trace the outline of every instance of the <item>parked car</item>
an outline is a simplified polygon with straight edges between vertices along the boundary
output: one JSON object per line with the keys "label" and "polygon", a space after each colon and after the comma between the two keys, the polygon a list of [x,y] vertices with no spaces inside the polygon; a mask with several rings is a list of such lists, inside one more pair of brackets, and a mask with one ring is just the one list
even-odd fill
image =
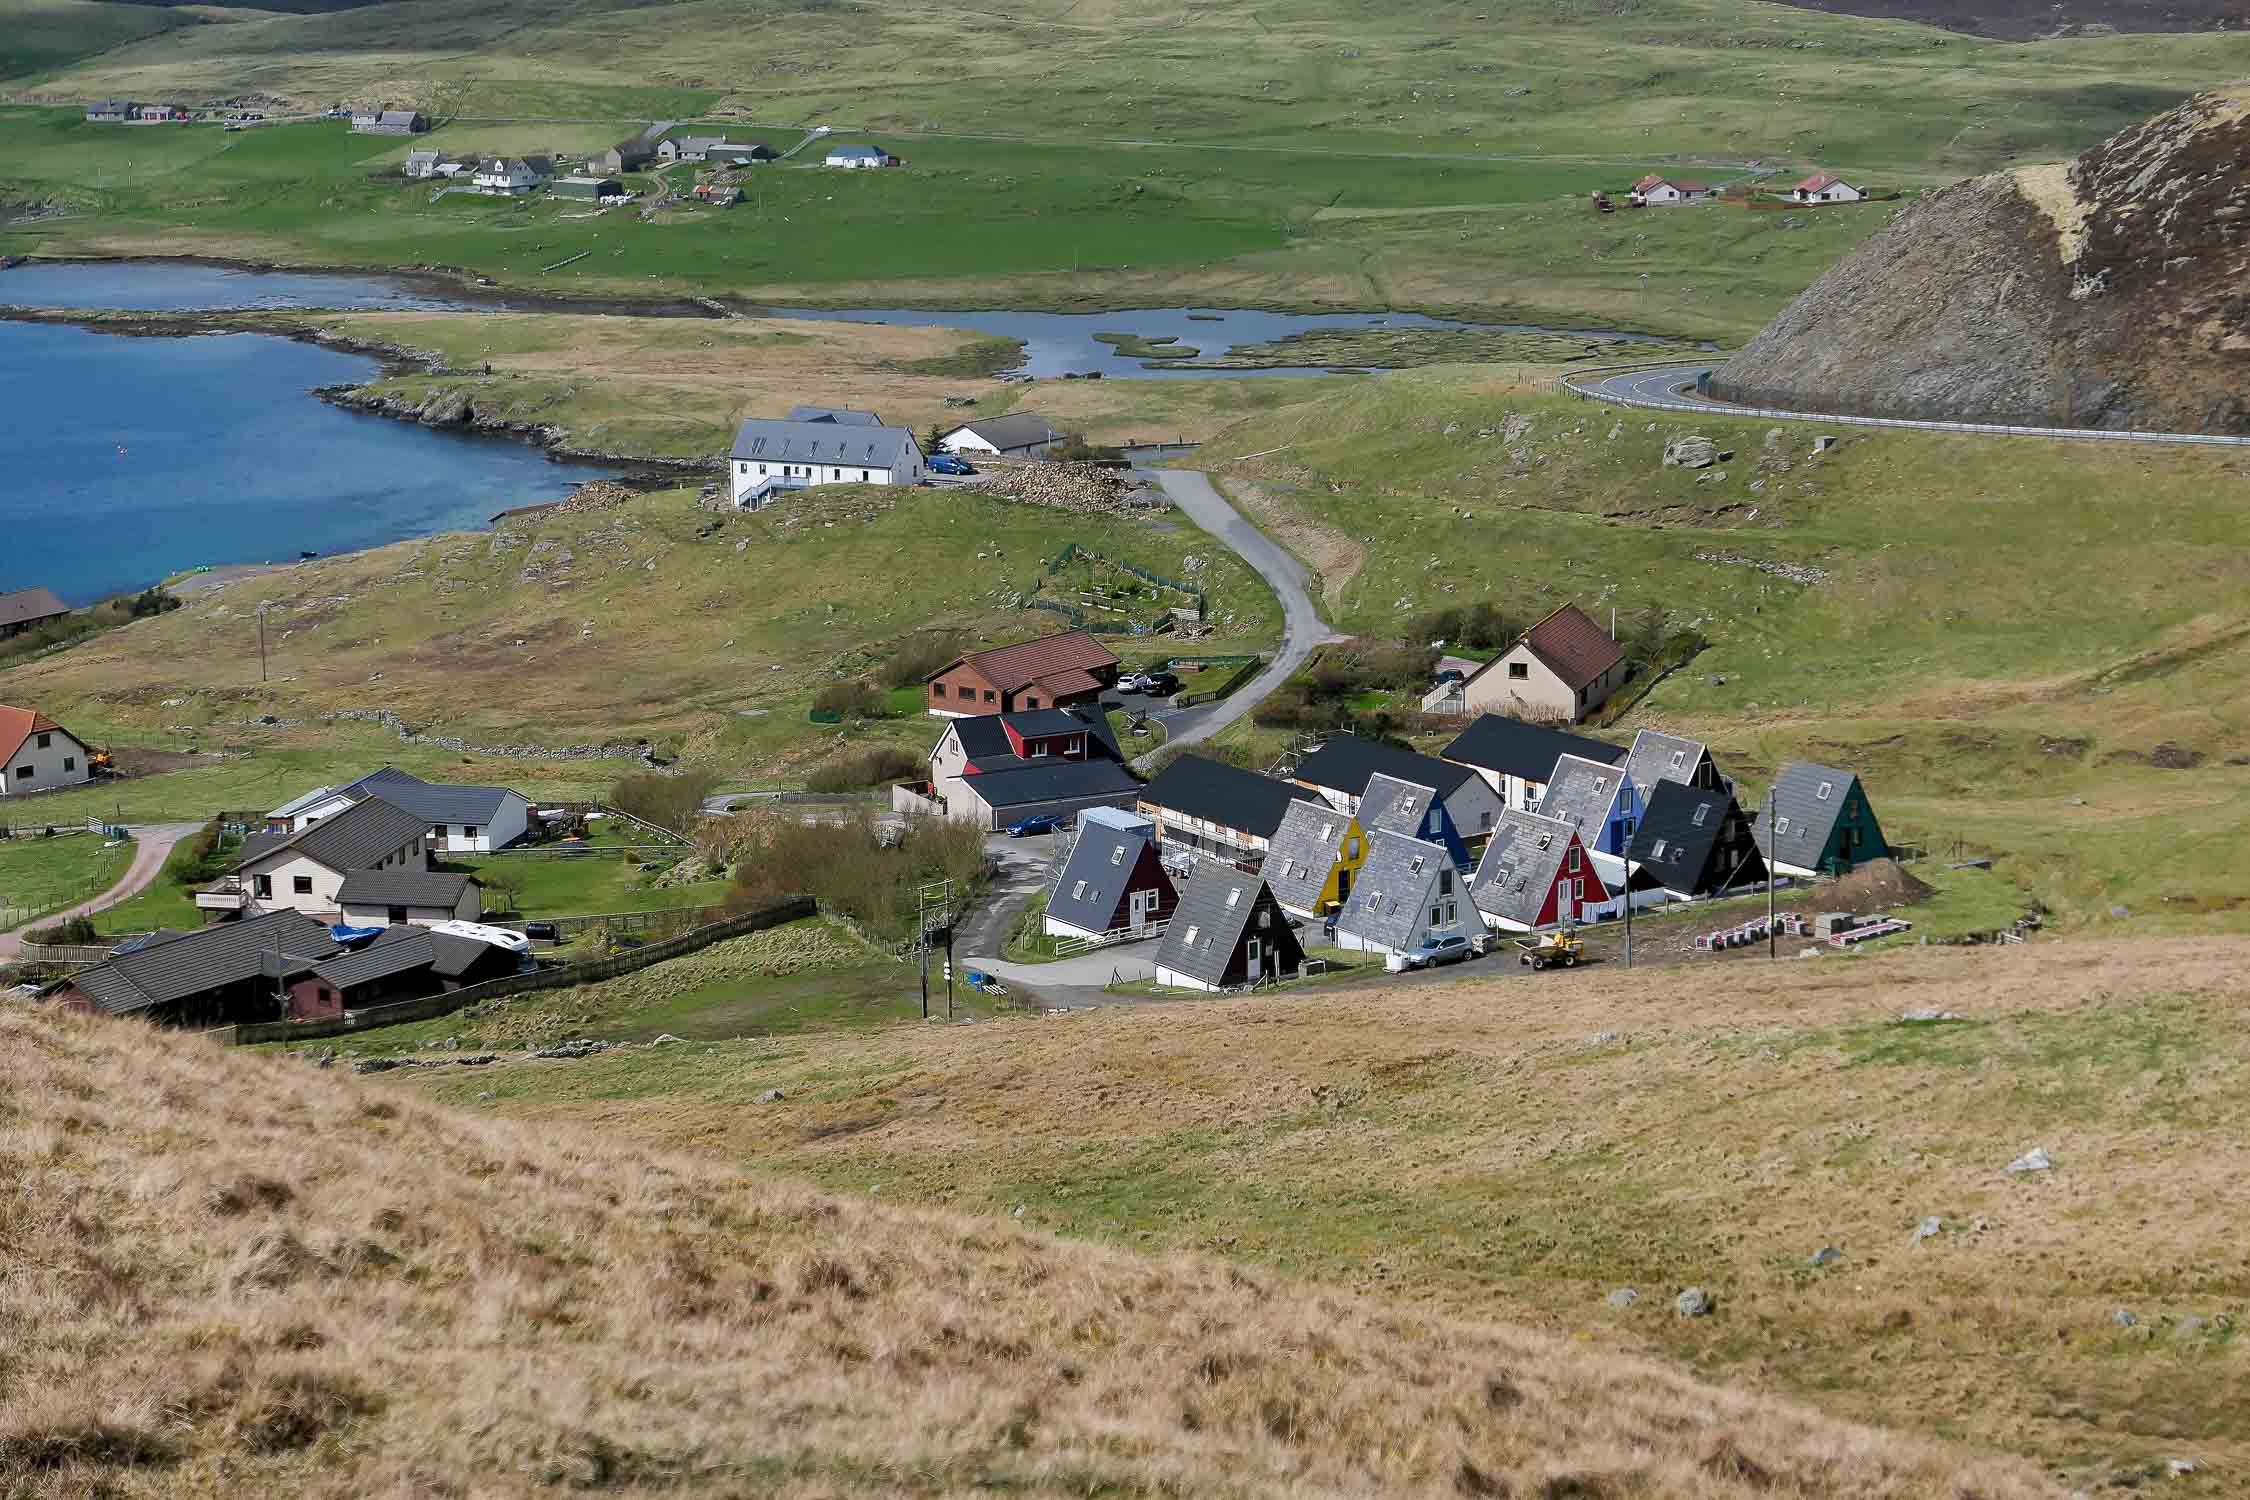
{"label": "parked car", "polygon": [[1182,686],[1180,679],[1170,671],[1162,671],[1144,676],[1142,691],[1159,696],[1167,696],[1178,693]]}
{"label": "parked car", "polygon": [[1408,969],[1431,968],[1464,961],[1474,952],[1468,937],[1456,934],[1440,938],[1410,950],[1404,956],[1404,967]]}
{"label": "parked car", "polygon": [[1147,691],[1150,678],[1145,674],[1134,673],[1124,676],[1117,684],[1118,690],[1130,693],[1142,693]]}
{"label": "parked car", "polygon": [[1054,831],[1061,821],[1059,816],[1051,814],[1038,814],[1024,818],[1009,826],[1008,831],[1012,837],[1027,837]]}
{"label": "parked car", "polygon": [[964,460],[948,453],[937,453],[929,456],[926,461],[927,466],[931,472],[952,476],[963,476],[972,475],[977,472],[974,467]]}

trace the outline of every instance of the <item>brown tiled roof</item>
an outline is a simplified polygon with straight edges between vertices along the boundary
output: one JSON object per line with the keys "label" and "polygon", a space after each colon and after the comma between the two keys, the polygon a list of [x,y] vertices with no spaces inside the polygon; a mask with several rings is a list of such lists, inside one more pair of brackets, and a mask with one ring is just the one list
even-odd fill
{"label": "brown tiled roof", "polygon": [[1830,172],[1819,171],[1795,185],[1797,190],[1810,192],[1821,190],[1830,185],[1841,183],[1842,179]]}
{"label": "brown tiled roof", "polygon": [[49,590],[43,587],[37,587],[0,594],[0,626],[15,626],[68,614],[68,606]]}
{"label": "brown tiled roof", "polygon": [[1058,697],[1085,692],[1096,691],[1102,686],[1099,680],[1083,669],[1073,668],[1066,671],[1043,676],[1036,680],[1038,686],[1053,696]]}
{"label": "brown tiled roof", "polygon": [[1118,659],[1090,635],[1082,631],[1072,631],[966,655],[933,675],[931,680],[966,663],[1001,691],[1012,692],[1041,679],[1074,671],[1081,672],[1118,665]]}
{"label": "brown tiled roof", "polygon": [[1634,190],[1643,192],[1661,184],[1666,180],[1654,173],[1643,176],[1634,185]]}
{"label": "brown tiled roof", "polygon": [[8,759],[34,733],[42,731],[59,731],[62,727],[47,716],[34,710],[0,705],[0,759]]}
{"label": "brown tiled roof", "polygon": [[1522,639],[1535,655],[1574,691],[1595,681],[1625,655],[1622,649],[1600,625],[1576,606],[1565,604],[1534,625]]}

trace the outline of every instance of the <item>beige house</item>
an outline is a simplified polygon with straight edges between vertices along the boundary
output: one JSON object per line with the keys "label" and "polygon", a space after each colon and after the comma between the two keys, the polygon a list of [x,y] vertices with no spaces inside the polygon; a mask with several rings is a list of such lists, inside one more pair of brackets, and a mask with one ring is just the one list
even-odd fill
{"label": "beige house", "polygon": [[90,748],[50,718],[34,710],[0,705],[0,795],[18,794],[84,783],[92,779]]}
{"label": "beige house", "polygon": [[1623,649],[1603,628],[1575,605],[1563,605],[1533,626],[1514,645],[1462,682],[1440,686],[1424,699],[1425,712],[1493,713],[1527,721],[1576,723],[1595,711],[1625,682],[1629,669]]}
{"label": "beige house", "polygon": [[326,919],[342,915],[347,878],[370,871],[428,872],[428,826],[422,818],[378,797],[373,797],[293,833],[253,835],[246,844],[235,877],[197,895],[197,906],[209,911],[250,913],[290,909]]}
{"label": "beige house", "polygon": [[477,922],[483,916],[480,887],[471,876],[399,866],[387,869],[356,870],[348,872],[341,883],[338,898],[344,922],[356,927],[409,925],[430,926],[449,921]]}

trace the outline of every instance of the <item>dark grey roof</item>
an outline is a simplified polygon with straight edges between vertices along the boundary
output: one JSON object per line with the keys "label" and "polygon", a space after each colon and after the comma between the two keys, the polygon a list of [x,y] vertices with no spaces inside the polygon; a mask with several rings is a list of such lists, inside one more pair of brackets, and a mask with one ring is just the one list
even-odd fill
{"label": "dark grey roof", "polygon": [[1293,910],[1312,911],[1319,901],[1337,861],[1352,818],[1322,802],[1300,798],[1292,801],[1270,840],[1270,849],[1261,870],[1277,900]]}
{"label": "dark grey roof", "polygon": [[[1270,903],[1272,898],[1262,878],[1213,861],[1201,861],[1180,896],[1179,902],[1154,961],[1156,967],[1182,973],[1212,985],[1222,983],[1231,958],[1262,899]],[[1276,909],[1275,924],[1286,931],[1286,920]]]}
{"label": "dark grey roof", "polygon": [[1471,882],[1472,900],[1480,911],[1527,927],[1534,926],[1570,845],[1573,829],[1564,821],[1509,808],[1497,824]]}
{"label": "dark grey roof", "polygon": [[[1810,762],[1794,761],[1781,766],[1771,792],[1771,808],[1775,818],[1786,821],[1788,831],[1781,835],[1778,859],[1785,864],[1807,868],[1813,867],[1826,847],[1857,780],[1855,773]],[[1754,818],[1754,834],[1761,853],[1775,858],[1766,824],[1768,803],[1761,799]],[[1824,784],[1829,794],[1820,795]]]}
{"label": "dark grey roof", "polygon": [[1534,781],[1544,781],[1558,758],[1566,754],[1615,765],[1627,752],[1605,742],[1500,715],[1482,714],[1443,750],[1445,760]]}
{"label": "dark grey roof", "polygon": [[500,968],[502,958],[511,969],[518,961],[517,955],[497,945],[451,933],[427,932],[426,936],[433,946],[435,953],[434,972],[445,978],[460,978],[481,962]]}
{"label": "dark grey roof", "polygon": [[1355,797],[1364,795],[1371,776],[1379,773],[1432,788],[1447,798],[1473,773],[1469,768],[1357,735],[1335,735],[1296,768],[1295,780]]}
{"label": "dark grey roof", "polygon": [[167,1004],[271,972],[277,950],[283,971],[336,954],[340,948],[325,924],[294,910],[283,910],[198,930],[116,956],[72,976],[70,983],[108,1014],[125,1014]]}
{"label": "dark grey roof", "polygon": [[429,821],[378,796],[371,796],[340,813],[244,854],[237,868],[244,868],[252,861],[266,859],[285,849],[304,855],[331,870],[342,873],[366,868],[409,845],[418,845],[428,832]]}
{"label": "dark grey roof", "polygon": [[1643,728],[1636,735],[1625,762],[1627,775],[1633,780],[1646,804],[1652,797],[1659,782],[1688,783],[1707,754],[1706,746],[1701,742]]}
{"label": "dark grey roof", "polygon": [[1335,920],[1338,930],[1393,949],[1412,947],[1414,935],[1424,929],[1428,901],[1441,871],[1451,871],[1451,857],[1443,846],[1386,829],[1368,832],[1368,853],[1354,880],[1352,892]]}
{"label": "dark grey roof", "polygon": [[1558,757],[1538,806],[1541,815],[1566,823],[1586,841],[1598,836],[1626,781],[1623,771],[1614,764],[1600,763],[1572,755]]}
{"label": "dark grey roof", "polygon": [[453,909],[472,881],[469,875],[402,868],[355,870],[346,874],[337,898],[343,905],[396,905]]}
{"label": "dark grey roof", "polygon": [[954,433],[970,433],[1000,451],[1039,446],[1064,436],[1044,418],[1035,414],[1018,412],[968,423],[954,429]]}
{"label": "dark grey roof", "polygon": [[859,427],[884,427],[879,414],[871,411],[808,405],[793,408],[788,417],[788,421]]}
{"label": "dark grey roof", "polygon": [[1140,784],[1122,765],[1105,759],[1025,761],[1012,768],[987,772],[966,778],[962,783],[992,808],[1001,809],[1052,801],[1064,801],[1116,795],[1136,790]]}
{"label": "dark grey roof", "polygon": [[49,590],[42,586],[0,594],[0,627],[10,627],[69,613],[69,607]]}
{"label": "dark grey roof", "polygon": [[269,831],[259,830],[246,834],[238,855],[238,863],[246,863],[273,848],[288,841],[292,835],[287,831]]}
{"label": "dark grey roof", "polygon": [[1059,875],[1046,911],[1054,917],[1098,934],[1109,929],[1143,853],[1152,846],[1150,835],[1096,823],[1080,825],[1077,838]]}
{"label": "dark grey roof", "polygon": [[386,767],[342,788],[343,794],[356,798],[367,795],[375,795],[419,816],[428,824],[463,824],[487,827],[497,818],[509,797],[527,801],[510,789],[495,786],[432,784],[392,767]]}
{"label": "dark grey roof", "polygon": [[918,452],[911,434],[906,429],[844,423],[834,419],[780,420],[751,418],[742,423],[730,452],[733,459],[773,463],[860,466],[910,472]]}
{"label": "dark grey roof", "polygon": [[961,717],[950,722],[968,759],[980,763],[1014,758],[1015,752],[1005,730],[1012,727],[1021,736],[1040,738],[1079,733],[1089,734],[1089,753],[1097,747],[1113,759],[1123,759],[1104,713],[1091,706],[1083,715],[1064,709],[1038,709],[1006,714],[990,714]]}
{"label": "dark grey roof", "polygon": [[1371,836],[1378,830],[1386,830],[1410,838],[1420,838],[1432,807],[1438,799],[1436,788],[1379,772],[1368,778],[1359,808],[1361,830]]}
{"label": "dark grey roof", "polygon": [[1259,773],[1191,754],[1178,757],[1138,794],[1140,802],[1270,840],[1291,803],[1300,797],[1302,789]]}
{"label": "dark grey roof", "polygon": [[420,928],[391,929],[407,935],[389,941],[379,940],[359,950],[328,959],[314,966],[313,974],[341,990],[419,969],[429,969],[436,961],[436,949],[428,934]]}
{"label": "dark grey roof", "polygon": [[1764,863],[1746,836],[1739,851],[1722,864],[1714,863],[1717,844],[1731,825],[1748,834],[1747,822],[1729,791],[1700,789],[1667,779],[1658,781],[1644,808],[1627,857],[1667,888],[1692,892],[1728,889],[1764,879]]}

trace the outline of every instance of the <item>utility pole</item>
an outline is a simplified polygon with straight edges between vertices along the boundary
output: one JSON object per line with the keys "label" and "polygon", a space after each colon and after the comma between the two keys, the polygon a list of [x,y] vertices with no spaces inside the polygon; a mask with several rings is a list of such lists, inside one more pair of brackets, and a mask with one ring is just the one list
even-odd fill
{"label": "utility pole", "polygon": [[[1768,897],[1768,928],[1769,960],[1777,958],[1777,932],[1775,922],[1775,889],[1773,860],[1769,852],[1765,859],[1767,893]],[[1768,843],[1770,849],[1776,845],[1774,815],[1776,786],[1769,786],[1767,813]]]}
{"label": "utility pole", "polygon": [[265,606],[261,604],[256,611],[259,629],[259,641],[262,685],[267,681],[267,645],[265,621]]}
{"label": "utility pole", "polygon": [[1624,961],[1627,969],[1631,970],[1633,963],[1632,928],[1631,916],[1633,907],[1631,883],[1633,871],[1633,866],[1628,854],[1625,860],[1624,893],[1625,898]]}

